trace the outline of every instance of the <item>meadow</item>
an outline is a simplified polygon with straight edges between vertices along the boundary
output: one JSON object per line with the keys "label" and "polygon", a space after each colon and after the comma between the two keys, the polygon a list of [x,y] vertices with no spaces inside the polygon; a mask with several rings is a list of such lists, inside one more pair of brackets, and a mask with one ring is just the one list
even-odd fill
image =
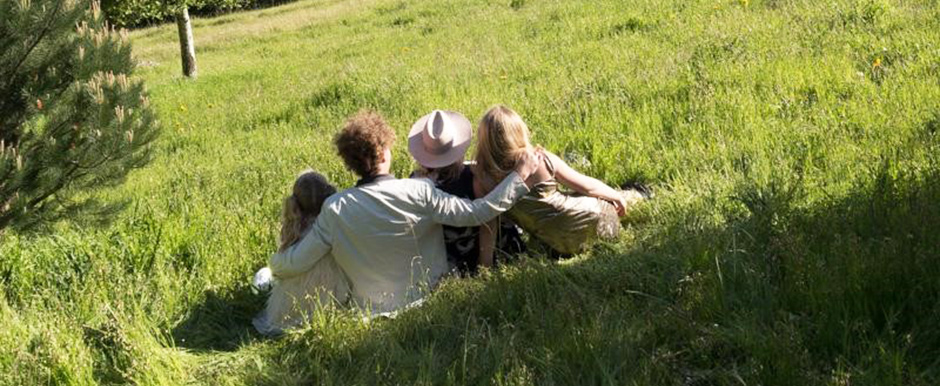
{"label": "meadow", "polygon": [[[304,0],[277,7],[194,20],[200,75],[195,81],[181,77],[175,25],[134,30],[130,35],[142,78],[163,126],[153,161],[118,188],[91,193],[130,204],[106,226],[66,220],[44,233],[0,235],[0,384],[225,384],[768,385],[933,385],[940,381],[940,4],[935,0],[716,0],[565,1],[561,0]],[[381,112],[398,132],[392,168],[402,178],[414,168],[404,139],[413,121],[435,108],[458,110],[474,120],[497,102],[513,107],[529,122],[534,141],[559,154],[581,171],[610,183],[639,182],[652,186],[657,197],[627,216],[621,238],[567,260],[554,262],[537,251],[470,279],[447,279],[425,304],[394,319],[363,323],[355,311],[323,311],[302,329],[275,340],[254,335],[249,322],[264,300],[249,289],[250,276],[275,252],[281,203],[298,171],[314,167],[341,188],[356,181],[335,155],[331,140],[346,116],[366,107]]]}

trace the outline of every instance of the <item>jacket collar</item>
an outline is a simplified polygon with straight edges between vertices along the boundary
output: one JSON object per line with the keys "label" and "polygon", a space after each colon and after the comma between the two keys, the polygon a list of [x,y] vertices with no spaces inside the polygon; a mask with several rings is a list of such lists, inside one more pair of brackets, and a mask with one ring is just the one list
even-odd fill
{"label": "jacket collar", "polygon": [[387,174],[379,174],[377,175],[366,177],[361,178],[363,179],[358,180],[355,186],[360,187],[368,184],[375,183],[383,181],[396,179],[393,175]]}

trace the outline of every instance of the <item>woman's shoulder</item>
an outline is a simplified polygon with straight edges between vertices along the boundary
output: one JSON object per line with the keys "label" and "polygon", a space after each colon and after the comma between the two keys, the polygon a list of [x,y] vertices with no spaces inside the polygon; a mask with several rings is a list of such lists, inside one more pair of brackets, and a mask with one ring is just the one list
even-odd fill
{"label": "woman's shoulder", "polygon": [[482,197],[496,186],[491,176],[490,176],[481,168],[479,164],[473,163],[467,167],[469,176],[470,184],[476,196]]}
{"label": "woman's shoulder", "polygon": [[546,161],[547,162],[554,164],[561,160],[559,156],[541,146],[537,146],[535,151],[541,154]]}

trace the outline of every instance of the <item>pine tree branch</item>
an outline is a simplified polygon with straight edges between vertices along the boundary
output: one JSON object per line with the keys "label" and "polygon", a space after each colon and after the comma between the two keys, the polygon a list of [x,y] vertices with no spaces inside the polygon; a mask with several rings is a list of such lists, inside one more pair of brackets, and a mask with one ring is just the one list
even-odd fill
{"label": "pine tree branch", "polygon": [[0,185],[0,190],[5,187],[8,180],[12,172],[10,171],[13,169],[8,169],[1,177],[0,175],[0,180],[5,181],[1,184]]}
{"label": "pine tree branch", "polygon": [[117,159],[116,157],[106,156],[108,157],[105,157],[96,164],[88,166],[80,166],[82,165],[76,163],[76,167],[81,170],[91,170],[96,169],[107,163],[111,162]]}
{"label": "pine tree branch", "polygon": [[[64,1],[57,1],[50,18],[46,18],[47,23],[37,36],[35,40],[31,43],[23,55],[15,65],[11,67],[6,76],[0,78],[5,80],[3,84],[3,89],[5,89],[15,77],[14,76],[23,64],[30,56],[43,39],[52,31],[52,27],[60,12]],[[11,102],[16,103],[15,99],[11,100],[4,97],[1,110],[7,110],[7,102]],[[24,112],[14,112],[13,122],[18,121],[20,116],[24,115]],[[16,130],[10,130],[10,137],[4,139],[16,140]]]}
{"label": "pine tree branch", "polygon": [[9,225],[12,220],[12,215],[9,214],[9,210],[6,213],[0,212],[4,214],[0,214],[0,232],[1,232]]}
{"label": "pine tree branch", "polygon": [[[94,48],[81,60],[76,61],[75,48],[88,46],[87,36],[77,36],[77,31],[69,26],[86,19],[90,28],[105,28],[103,18],[91,17],[83,6],[61,0],[35,0],[37,4],[44,4],[42,12],[37,5],[10,17],[29,30],[0,38],[5,48],[7,39],[12,49],[4,53],[3,66],[0,70],[0,131],[4,137],[15,137],[16,141],[8,141],[24,159],[22,165],[4,155],[0,169],[0,231],[8,227],[26,230],[83,210],[97,210],[98,204],[94,197],[72,197],[78,192],[98,189],[124,181],[129,170],[146,164],[148,149],[144,145],[156,134],[152,111],[144,103],[142,86],[112,88],[105,86],[106,104],[97,104],[86,88],[90,79],[100,84],[100,75],[110,71],[129,74],[133,69],[130,50],[107,44],[99,49]],[[120,121],[120,108],[116,112],[118,121],[108,110],[116,105],[135,110],[130,121]],[[125,141],[125,130],[135,130],[138,136]],[[31,108],[34,98],[39,98],[35,108]]]}
{"label": "pine tree branch", "polygon": [[[50,189],[38,196],[31,200],[26,204],[26,208],[32,208],[36,206],[46,199],[54,194],[63,188],[72,178],[60,177],[54,186]],[[72,176],[77,169],[77,165],[73,165],[63,176]]]}
{"label": "pine tree branch", "polygon": [[101,166],[117,159],[116,157],[110,156],[104,157],[98,162],[88,166],[82,166],[79,162],[73,161],[68,171],[61,176],[53,187],[46,192],[30,201],[27,205],[29,207],[33,207],[38,205],[44,200],[63,188],[71,181],[75,181],[87,175],[85,172],[79,173],[80,170],[95,170]]}
{"label": "pine tree branch", "polygon": [[13,201],[15,197],[11,196],[6,201],[0,208],[0,233],[12,222],[15,217],[13,214],[14,208],[10,205]]}
{"label": "pine tree branch", "polygon": [[49,21],[19,61],[4,78],[8,79],[12,78],[12,74],[15,74],[19,69],[19,68],[26,60],[30,56],[32,52],[51,30],[51,27],[59,12],[64,1],[58,1],[55,8],[52,13],[53,18],[48,18]]}

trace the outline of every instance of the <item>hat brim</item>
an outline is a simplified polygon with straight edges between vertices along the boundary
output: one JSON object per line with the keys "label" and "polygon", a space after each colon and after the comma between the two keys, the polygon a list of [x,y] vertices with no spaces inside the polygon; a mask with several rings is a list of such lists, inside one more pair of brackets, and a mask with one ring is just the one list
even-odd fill
{"label": "hat brim", "polygon": [[451,124],[453,132],[453,146],[446,152],[439,154],[433,154],[427,151],[422,142],[422,138],[421,134],[426,126],[427,121],[433,113],[424,116],[414,123],[409,133],[408,140],[409,152],[416,161],[421,165],[427,168],[438,168],[448,166],[464,159],[465,154],[471,143],[472,131],[472,126],[469,120],[461,114],[456,112],[442,110],[443,113],[447,115]]}

